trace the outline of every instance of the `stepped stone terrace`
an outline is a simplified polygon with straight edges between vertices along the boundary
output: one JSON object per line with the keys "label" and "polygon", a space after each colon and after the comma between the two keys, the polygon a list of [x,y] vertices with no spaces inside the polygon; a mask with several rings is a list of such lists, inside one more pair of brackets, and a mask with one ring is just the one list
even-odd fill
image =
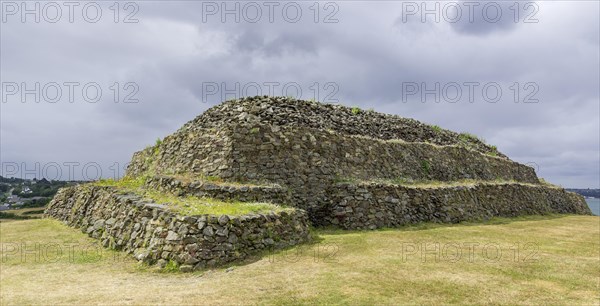
{"label": "stepped stone terrace", "polygon": [[471,134],[454,132],[406,118],[348,107],[281,97],[258,96],[227,101],[208,110],[156,144],[134,154],[125,177],[118,181],[105,181],[63,189],[50,204],[46,213],[84,231],[101,240],[105,246],[130,252],[140,260],[161,265],[173,260],[185,271],[242,260],[262,251],[283,248],[310,240],[309,226],[335,226],[347,229],[373,229],[422,222],[455,222],[485,220],[495,216],[508,217],[523,215],[556,213],[591,214],[583,198],[539,179],[533,168],[518,163]]}

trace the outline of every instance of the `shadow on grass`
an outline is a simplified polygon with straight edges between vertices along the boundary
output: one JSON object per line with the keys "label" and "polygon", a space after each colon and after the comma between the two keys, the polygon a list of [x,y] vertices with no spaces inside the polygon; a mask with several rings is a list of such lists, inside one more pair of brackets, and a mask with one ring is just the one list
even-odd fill
{"label": "shadow on grass", "polygon": [[550,214],[546,215],[535,215],[512,217],[495,217],[487,220],[477,221],[465,221],[457,223],[445,223],[425,222],[405,225],[397,227],[390,227],[380,228],[373,230],[363,229],[365,230],[348,230],[337,228],[332,226],[317,228],[315,234],[330,235],[341,235],[355,233],[380,232],[385,231],[418,231],[435,229],[440,228],[468,226],[497,225],[509,224],[516,222],[537,221],[550,220],[573,216],[579,216],[581,215],[563,214]]}

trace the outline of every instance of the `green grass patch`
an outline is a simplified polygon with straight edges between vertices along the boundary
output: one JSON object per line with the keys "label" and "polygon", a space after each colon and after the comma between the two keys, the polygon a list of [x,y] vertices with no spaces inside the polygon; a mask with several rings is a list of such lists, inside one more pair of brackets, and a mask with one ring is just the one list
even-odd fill
{"label": "green grass patch", "polygon": [[490,151],[489,151],[486,153],[487,155],[495,157],[498,156],[498,152],[499,154],[497,147],[495,145],[491,145],[490,147]]}
{"label": "green grass patch", "polygon": [[440,133],[442,132],[442,128],[440,126],[436,125],[432,125],[431,127],[434,132],[439,134]]}
{"label": "green grass patch", "polygon": [[148,190],[146,190],[141,193],[144,197],[147,197],[160,204],[164,204],[176,212],[186,215],[194,215],[211,214],[220,215],[224,214],[229,215],[243,215],[253,213],[259,213],[278,212],[286,210],[293,210],[293,208],[288,208],[269,203],[230,201],[225,201],[211,198],[190,196],[180,197],[166,193]]}
{"label": "green grass patch", "polygon": [[176,261],[170,260],[169,260],[165,266],[160,272],[169,273],[178,273],[179,271],[179,266]]}
{"label": "green grass patch", "polygon": [[459,142],[463,144],[467,144],[467,145],[471,143],[482,142],[480,143],[486,144],[486,143],[485,139],[482,138],[470,133],[466,132],[461,132],[459,135]]}
{"label": "green grass patch", "polygon": [[102,179],[96,182],[92,183],[97,186],[106,186],[135,190],[140,188],[144,185],[148,178],[147,176],[140,176],[135,178],[127,177],[118,180],[112,179]]}
{"label": "green grass patch", "polygon": [[459,135],[459,139],[462,141],[466,142],[473,141],[478,141],[479,139],[476,135],[466,132],[461,132]]}
{"label": "green grass patch", "polygon": [[[252,202],[242,202],[233,200],[229,201],[220,200],[206,197],[186,196],[177,196],[172,194],[150,189],[144,188],[147,177],[130,178],[126,177],[120,180],[107,179],[92,183],[97,186],[105,186],[114,187],[120,190],[136,194],[149,199],[159,204],[163,204],[170,208],[172,211],[186,215],[192,215],[213,214],[218,215],[222,214],[231,215],[243,215],[253,213],[259,213],[278,212],[286,210],[290,211],[294,209],[270,203]],[[220,178],[216,177],[206,177],[213,179],[211,181],[220,182]]]}

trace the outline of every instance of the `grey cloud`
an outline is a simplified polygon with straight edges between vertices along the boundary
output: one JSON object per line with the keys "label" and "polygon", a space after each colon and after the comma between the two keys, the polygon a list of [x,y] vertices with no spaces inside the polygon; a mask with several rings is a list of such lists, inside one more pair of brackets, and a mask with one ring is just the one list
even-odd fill
{"label": "grey cloud", "polygon": [[403,1],[400,16],[395,20],[395,25],[409,31],[404,33],[417,33],[434,29],[436,23],[450,26],[455,32],[464,35],[485,36],[513,31],[523,23],[539,23],[539,6],[535,1],[518,0],[514,1]]}
{"label": "grey cloud", "polygon": [[[54,80],[96,81],[106,87],[115,82],[136,82],[140,88],[138,104],[114,103],[108,94],[98,103],[7,103],[1,106],[2,160],[23,162],[48,161],[97,161],[107,168],[114,162],[125,163],[133,152],[174,131],[184,123],[221,100],[219,95],[211,96],[204,104],[202,83],[207,82],[225,83],[230,87],[237,83],[298,82],[307,95],[311,83],[334,82],[340,86],[337,96],[341,103],[411,117],[450,129],[478,134],[517,161],[539,163],[541,175],[550,181],[568,186],[593,187],[598,185],[599,108],[598,85],[598,3],[540,3],[540,24],[479,24],[476,28],[445,23],[419,23],[399,24],[397,18],[402,6],[397,3],[340,3],[339,24],[316,24],[306,18],[297,24],[278,22],[240,23],[202,22],[198,3],[143,2],[140,7],[139,24],[58,24],[54,26],[7,24],[2,27],[2,80],[47,82]],[[474,103],[420,102],[415,96],[402,103],[402,82],[460,82],[499,82],[505,90],[514,82],[535,82],[539,85],[538,104],[514,103],[512,93],[506,91],[498,104],[487,103],[479,97]]]}
{"label": "grey cloud", "polygon": [[[518,26],[523,23],[535,23],[539,22],[539,5],[531,1],[519,0],[521,1],[462,1],[458,2],[463,14],[461,18],[459,18],[457,22],[451,23],[453,29],[459,33],[471,35],[488,35],[497,32],[514,30]],[[472,3],[472,11],[470,12],[470,7],[465,5],[465,3]],[[449,18],[455,18],[453,15]],[[452,14],[456,14],[453,10]]]}

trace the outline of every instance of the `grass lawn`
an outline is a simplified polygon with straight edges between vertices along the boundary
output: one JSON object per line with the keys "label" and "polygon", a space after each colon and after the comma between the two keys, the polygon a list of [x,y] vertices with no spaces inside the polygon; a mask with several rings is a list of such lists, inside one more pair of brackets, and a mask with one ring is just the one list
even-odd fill
{"label": "grass lawn", "polygon": [[19,209],[5,210],[1,212],[4,214],[0,214],[0,223],[9,222],[13,222],[20,219],[21,217],[24,218],[34,219],[43,217],[43,212],[46,207],[36,207],[34,208],[27,208]]}
{"label": "grass lawn", "polygon": [[[94,240],[76,230],[49,219],[17,221],[0,224],[0,239],[2,246],[0,280],[1,304],[298,304],[451,304],[598,304],[600,300],[600,218],[595,216],[555,216],[512,219],[494,219],[486,224],[435,225],[428,224],[398,229],[359,232],[324,229],[316,230],[317,242],[257,258],[242,265],[188,274],[160,271],[140,265],[128,256],[93,246]],[[23,242],[30,252],[23,257]],[[61,247],[63,254],[56,252]]]}

